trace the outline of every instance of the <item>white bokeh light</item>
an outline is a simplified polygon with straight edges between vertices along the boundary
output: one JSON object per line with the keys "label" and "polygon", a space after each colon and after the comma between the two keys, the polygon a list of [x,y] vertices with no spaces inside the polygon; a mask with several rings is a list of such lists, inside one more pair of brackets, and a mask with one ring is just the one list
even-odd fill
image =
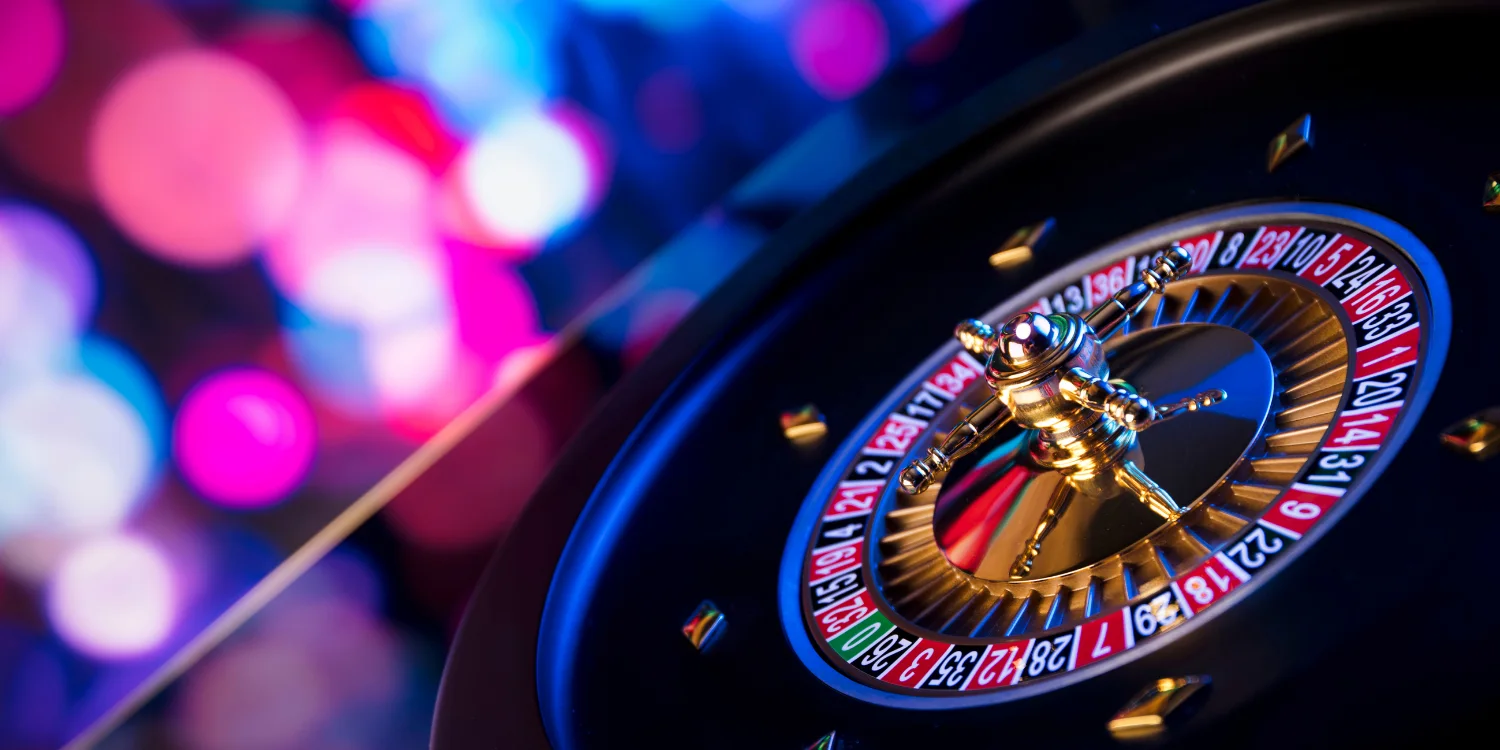
{"label": "white bokeh light", "polygon": [[390,246],[364,246],[346,249],[332,255],[312,270],[307,280],[302,301],[310,307],[341,321],[369,328],[380,328],[445,310],[449,303],[446,287],[447,279],[436,252]]}
{"label": "white bokeh light", "polygon": [[398,410],[417,408],[433,399],[434,393],[445,389],[452,375],[457,349],[452,321],[445,317],[436,317],[399,327],[382,330],[365,339],[365,362],[367,370],[383,405]]}
{"label": "white bokeh light", "polygon": [[580,217],[589,204],[591,175],[589,157],[575,135],[558,122],[537,111],[503,120],[480,136],[464,156],[460,166],[461,183],[477,220],[485,229],[502,239],[520,242],[540,242]]}
{"label": "white bokeh light", "polygon": [[62,562],[48,590],[47,607],[52,624],[63,640],[78,651],[103,659],[121,659],[141,655],[160,647],[170,634],[178,616],[178,595],[169,563],[160,550],[148,541],[130,536],[107,536],[96,538],[73,549]]}
{"label": "white bokeh light", "polygon": [[87,532],[111,529],[125,521],[151,481],[154,460],[149,433],[139,414],[124,397],[97,380],[79,374],[52,378],[33,378],[0,392],[0,487],[5,499],[0,504],[0,539],[19,531]]}

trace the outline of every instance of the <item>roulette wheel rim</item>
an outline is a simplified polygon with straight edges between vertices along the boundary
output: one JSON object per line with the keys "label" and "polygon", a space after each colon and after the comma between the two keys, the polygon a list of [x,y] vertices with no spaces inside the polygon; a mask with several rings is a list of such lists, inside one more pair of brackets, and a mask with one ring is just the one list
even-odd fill
{"label": "roulette wheel rim", "polygon": [[[1306,202],[1251,202],[1209,209],[1151,226],[1086,254],[1037,281],[983,317],[1004,320],[1053,289],[1059,279],[1077,279],[1121,256],[1127,257],[1146,248],[1170,245],[1169,238],[1198,235],[1207,227],[1248,220],[1264,223],[1336,219],[1367,230],[1404,255],[1426,286],[1428,315],[1418,369],[1426,368],[1414,389],[1406,392],[1400,421],[1388,434],[1385,449],[1364,470],[1367,477],[1377,477],[1411,433],[1438,380],[1450,340],[1448,288],[1436,259],[1418,237],[1392,219],[1351,206]],[[862,441],[850,439],[831,457],[795,521],[780,565],[779,610],[787,639],[806,667],[830,687],[873,704],[923,711],[987,705],[1024,698],[1090,679],[1102,669],[1117,667],[1122,660],[1141,658],[1172,644],[1165,639],[1137,645],[1107,663],[1101,661],[1040,682],[989,695],[981,694],[937,700],[892,692],[848,680],[812,641],[801,636],[809,627],[800,604],[806,587],[807,541],[821,522],[824,505],[815,499],[834,495],[845,469],[861,455]],[[1349,498],[1330,508],[1310,530],[1300,536],[1298,544],[1277,555],[1273,565],[1235,588],[1236,597],[1250,596],[1283,567],[1290,565],[1357,504],[1360,494],[1371,482],[1349,488]],[[893,411],[961,348],[951,343],[924,361],[851,432],[856,436],[873,434]],[[1208,625],[1225,609],[1205,609],[1179,630],[1185,633]]]}
{"label": "roulette wheel rim", "polygon": [[[1090,62],[1071,61],[1080,68],[1105,65],[1021,108],[1017,96],[1002,83],[960,112],[929,129],[924,142],[893,154],[862,175],[859,182],[790,227],[748,265],[734,283],[708,300],[617,392],[559,462],[567,471],[555,472],[543,486],[485,576],[450,657],[434,731],[434,746],[469,746],[490,737],[529,747],[548,742],[537,697],[537,637],[553,575],[510,577],[508,571],[531,569],[553,570],[582,507],[614,463],[615,457],[659,407],[657,397],[677,391],[673,384],[728,323],[744,314],[759,298],[775,289],[789,267],[817,262],[815,248],[852,215],[873,210],[890,197],[877,195],[894,183],[920,183],[923,171],[987,168],[983,159],[965,165],[964,143],[983,136],[986,141],[1005,140],[1016,151],[1030,138],[1042,137],[1064,120],[1084,118],[1188,68],[1236,58],[1247,48],[1332,33],[1348,26],[1385,24],[1407,16],[1432,16],[1483,4],[1386,2],[1285,4],[1257,7],[1199,25],[1115,59],[1107,50],[1077,51]],[[1434,306],[1439,308],[1440,285],[1433,285]],[[1052,80],[1027,94],[1054,89]],[[1436,378],[1426,378],[1421,386],[1430,391]],[[1401,429],[1411,430],[1414,420],[1406,420]],[[1003,140],[994,131],[1008,132]]]}

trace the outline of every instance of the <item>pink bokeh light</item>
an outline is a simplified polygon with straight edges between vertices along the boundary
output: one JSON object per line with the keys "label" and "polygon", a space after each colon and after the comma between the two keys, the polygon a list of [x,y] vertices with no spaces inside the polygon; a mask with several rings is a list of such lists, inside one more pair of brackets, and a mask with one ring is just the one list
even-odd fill
{"label": "pink bokeh light", "polygon": [[64,55],[59,73],[38,99],[22,110],[0,120],[0,147],[19,169],[53,189],[75,198],[92,199],[86,143],[102,98],[125,69],[150,56],[191,44],[191,34],[165,6],[153,0],[61,0],[67,49],[84,52]]}
{"label": "pink bokeh light", "polygon": [[310,468],[316,448],[316,429],[311,409],[303,395],[278,375],[255,368],[220,371],[202,380],[185,396],[174,425],[173,450],[181,474],[201,495],[228,507],[255,508],[277,503],[300,484]]}
{"label": "pink bokeh light", "polygon": [[179,616],[179,596],[167,558],[153,543],[138,537],[122,535],[96,538],[74,548],[64,559],[49,587],[47,601],[48,615],[62,639],[77,650],[102,659],[126,659],[146,654],[161,646],[170,635]]}
{"label": "pink bokeh light", "polygon": [[224,266],[245,259],[264,236],[285,220],[296,199],[306,166],[303,128],[296,111],[275,84],[249,64],[222,53],[187,50],[160,57],[135,68],[108,94],[90,137],[89,159],[96,192],[107,211],[133,238],[164,259],[194,267]]}
{"label": "pink bokeh light", "polygon": [[379,410],[387,426],[397,434],[417,442],[430,438],[472,404],[488,387],[488,373],[482,361],[460,344],[452,318],[437,318],[373,332],[364,339],[364,363],[375,390]]}
{"label": "pink bokeh light", "polygon": [[793,23],[790,38],[791,52],[795,66],[813,89],[829,100],[844,100],[861,91],[879,75],[887,62],[889,51],[886,25],[878,8],[868,0],[818,0],[807,5]]}
{"label": "pink bokeh light", "polygon": [[63,57],[64,45],[64,28],[62,14],[55,0],[7,0],[0,4],[0,72],[0,116],[18,111],[37,98],[57,74]]}
{"label": "pink bokeh light", "polygon": [[[428,312],[447,277],[431,224],[432,177],[418,161],[356,123],[340,122],[320,132],[312,166],[292,217],[267,245],[264,261],[277,288],[313,313],[356,326],[376,325],[404,316]],[[404,265],[417,271],[405,288],[390,296],[371,295],[359,261],[361,255],[389,261],[371,271]]]}

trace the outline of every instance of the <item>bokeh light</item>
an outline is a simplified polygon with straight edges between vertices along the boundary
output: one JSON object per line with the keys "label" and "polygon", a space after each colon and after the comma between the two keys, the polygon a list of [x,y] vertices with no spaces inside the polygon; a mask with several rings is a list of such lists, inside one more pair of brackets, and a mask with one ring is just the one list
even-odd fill
{"label": "bokeh light", "polygon": [[387,75],[417,81],[449,119],[466,133],[473,132],[504,112],[544,102],[559,84],[553,48],[560,17],[568,10],[565,4],[549,0],[516,0],[499,4],[489,0],[368,0],[356,10],[354,32],[360,47],[371,65]]}
{"label": "bokeh light", "polygon": [[529,288],[519,272],[511,266],[496,261],[485,254],[463,246],[453,246],[449,251],[453,308],[457,316],[457,337],[464,348],[490,363],[497,363],[511,351],[534,342],[538,334],[540,324],[535,301]]}
{"label": "bokeh light", "polygon": [[168,638],[177,619],[179,602],[170,566],[158,548],[144,539],[124,535],[100,537],[77,547],[64,560],[48,592],[48,615],[59,634],[74,648],[103,659],[131,658],[154,650]]}
{"label": "bokeh light", "polygon": [[321,747],[348,748],[414,746],[420,742],[406,735],[404,701],[415,682],[421,695],[432,688],[418,675],[415,655],[397,630],[378,616],[380,580],[367,559],[340,549],[320,562],[283,592],[248,626],[186,676],[171,718],[173,738],[183,746],[208,750],[270,750]]}
{"label": "bokeh light", "polygon": [[592,170],[586,151],[572,131],[538,110],[505,118],[479,136],[460,160],[461,180],[470,206],[481,225],[498,239],[519,244],[538,244],[580,217],[589,204]]}
{"label": "bokeh light", "polygon": [[[0,745],[59,747],[104,713],[415,449],[482,401],[484,433],[462,465],[503,462],[502,471],[453,473],[427,480],[317,567],[100,747],[169,743],[198,748],[406,748],[426,741],[442,647],[495,540],[506,532],[558,452],[622,371],[649,352],[691,307],[756,248],[780,216],[844,179],[836,168],[788,181],[755,165],[876,77],[893,40],[913,40],[959,0],[189,0],[0,0],[0,301],[0,600],[0,693]],[[753,168],[781,187],[732,193],[711,225],[690,223]],[[872,142],[859,126],[818,157],[826,166],[854,158]],[[665,260],[633,278],[630,295],[599,297],[670,237]],[[720,219],[750,209],[754,231],[724,231]]]}
{"label": "bokeh light", "polygon": [[93,197],[87,155],[88,136],[102,98],[129,66],[168,50],[184,48],[191,43],[191,34],[165,6],[155,0],[60,0],[64,19],[66,57],[52,84],[30,106],[0,120],[0,149],[25,174],[70,197],[87,200]]}
{"label": "bokeh light", "polygon": [[398,646],[394,634],[373,616],[374,610],[366,607],[363,603],[341,595],[325,595],[315,598],[298,598],[271,611],[263,624],[263,636],[300,645],[305,653],[304,658],[314,664],[325,677],[332,698],[339,703],[359,703],[379,705],[395,699],[401,681]]}
{"label": "bokeh light", "polygon": [[[446,393],[458,400],[466,400],[463,388],[455,376],[461,357],[457,344],[457,336],[451,317],[436,316],[423,320],[411,321],[404,325],[388,327],[371,333],[365,340],[365,364],[376,390],[380,404],[385,413],[398,415],[424,411],[424,407],[440,408],[433,398],[442,399]],[[442,410],[452,415],[461,405]]]}
{"label": "bokeh light", "polygon": [[139,414],[124,397],[92,378],[81,375],[64,375],[52,378],[36,377],[0,392],[0,486],[5,488],[6,502],[0,504],[0,535],[30,530],[87,531],[110,529],[124,521],[149,485],[154,464],[150,436]]}
{"label": "bokeh light", "polygon": [[0,72],[0,116],[17,111],[36,99],[56,75],[63,59],[64,33],[62,14],[55,0],[7,0],[0,4]]}
{"label": "bokeh light", "polygon": [[847,99],[867,87],[884,68],[889,55],[887,30],[879,9],[868,0],[815,0],[803,7],[792,25],[790,40],[792,56],[798,70],[814,90],[830,100]]}
{"label": "bokeh light", "polygon": [[274,83],[249,64],[220,52],[190,51],[167,55],[139,66],[113,89],[102,106],[88,146],[96,192],[109,213],[134,239],[168,260],[192,266],[221,266],[244,259],[264,236],[283,222],[296,199],[306,166],[304,138],[298,114]]}
{"label": "bokeh light", "polygon": [[371,134],[384,139],[397,148],[421,161],[435,174],[447,168],[459,152],[462,143],[421,93],[397,84],[382,82],[364,82],[345,89],[329,114],[330,120],[357,123]]}
{"label": "bokeh light", "polygon": [[[313,164],[293,218],[267,245],[265,263],[280,291],[311,313],[358,326],[380,325],[410,314],[430,312],[430,304],[441,303],[439,252],[431,225],[432,177],[419,162],[361,127],[343,124],[326,129],[319,136]],[[421,275],[411,278],[406,290],[393,290],[381,278],[393,267],[416,268]],[[395,293],[395,299],[383,300],[377,296]],[[379,261],[367,269],[363,259]]]}
{"label": "bokeh light", "polygon": [[0,382],[6,373],[43,364],[55,364],[63,349],[88,326],[96,304],[97,282],[92,261],[79,238],[57,218],[34,207],[16,203],[0,203]]}
{"label": "bokeh light", "polygon": [[332,319],[378,329],[420,316],[443,311],[446,307],[446,272],[439,254],[397,245],[353,245],[336,253],[330,253],[325,260],[312,268],[301,288],[300,301],[311,309],[324,313]]}
{"label": "bokeh light", "polygon": [[314,456],[317,433],[310,408],[302,394],[279,376],[259,369],[234,369],[211,374],[192,389],[183,400],[174,425],[173,447],[178,466],[189,484],[206,498],[230,507],[251,508],[264,506],[281,500],[304,480]]}
{"label": "bokeh light", "polygon": [[128,402],[140,419],[150,441],[153,457],[159,459],[167,455],[169,448],[168,427],[169,419],[158,384],[143,362],[121,343],[96,334],[83,337],[78,343],[76,353],[78,369],[101,382]]}
{"label": "bokeh light", "polygon": [[345,417],[366,420],[374,418],[378,413],[376,398],[363,362],[363,335],[356,327],[311,314],[285,301],[280,307],[282,338],[290,360],[307,386],[309,394],[317,405]]}
{"label": "bokeh light", "polygon": [[319,746],[315,736],[321,722],[331,713],[333,699],[325,676],[301,647],[269,640],[256,640],[223,650],[197,668],[184,688],[184,699],[178,708],[180,740],[187,746],[204,750],[277,750]]}

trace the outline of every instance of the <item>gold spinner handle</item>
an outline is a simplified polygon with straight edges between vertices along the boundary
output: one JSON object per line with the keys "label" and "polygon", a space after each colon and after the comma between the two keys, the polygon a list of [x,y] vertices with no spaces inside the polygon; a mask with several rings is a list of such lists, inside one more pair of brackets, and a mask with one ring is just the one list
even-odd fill
{"label": "gold spinner handle", "polygon": [[1094,331],[1101,342],[1106,340],[1116,333],[1133,317],[1141,312],[1153,296],[1162,292],[1167,284],[1181,278],[1191,267],[1191,255],[1185,248],[1175,245],[1150,267],[1142,270],[1138,281],[1124,288],[1084,316],[1084,320]]}

